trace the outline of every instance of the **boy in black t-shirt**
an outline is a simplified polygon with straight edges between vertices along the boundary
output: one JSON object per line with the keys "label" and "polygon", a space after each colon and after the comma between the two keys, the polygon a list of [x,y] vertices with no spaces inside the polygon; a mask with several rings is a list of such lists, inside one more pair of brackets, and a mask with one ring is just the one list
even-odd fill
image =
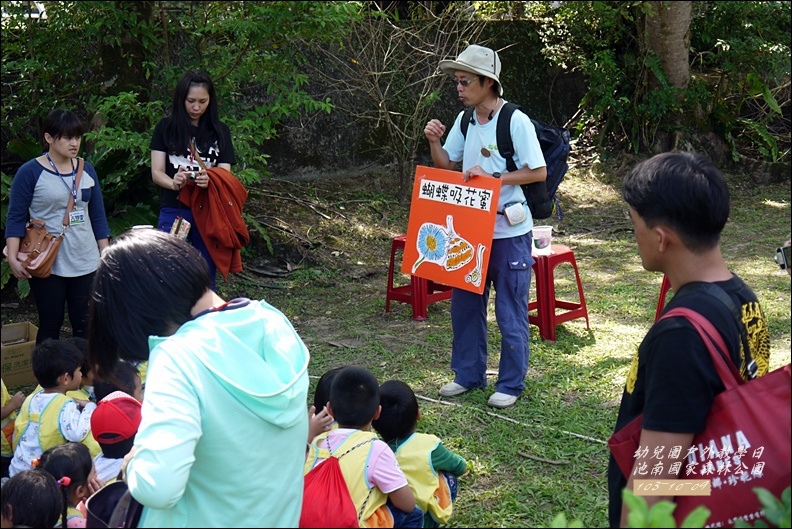
{"label": "boy in black t-shirt", "polygon": [[[675,295],[665,309],[688,307],[699,313],[712,323],[724,339],[732,360],[745,379],[766,374],[769,366],[769,336],[767,323],[755,294],[741,279],[729,271],[720,250],[720,236],[729,215],[730,200],[727,185],[720,171],[705,157],[696,153],[675,152],[660,154],[638,164],[625,178],[621,194],[628,205],[643,268],[666,274]],[[677,458],[665,458],[666,469],[677,461],[684,472],[684,460],[695,433],[704,429],[706,418],[715,396],[725,389],[714,368],[705,345],[690,323],[682,318],[671,318],[656,323],[645,336],[630,367],[614,431],[618,431],[641,413],[643,417],[640,445],[652,454],[656,448],[683,447]],[[608,468],[609,520],[612,528],[626,525],[628,511],[622,504],[622,489],[632,490],[633,477],[625,477],[611,455]],[[645,496],[649,507],[662,500],[674,501],[671,496]],[[663,474],[663,479],[676,479],[678,475]]]}

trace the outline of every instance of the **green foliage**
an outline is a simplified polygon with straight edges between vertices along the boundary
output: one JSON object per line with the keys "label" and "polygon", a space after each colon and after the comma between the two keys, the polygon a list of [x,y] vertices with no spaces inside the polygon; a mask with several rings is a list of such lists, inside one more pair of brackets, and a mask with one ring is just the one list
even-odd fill
{"label": "green foliage", "polygon": [[[626,488],[623,492],[623,501],[629,510],[628,521],[628,527],[638,528],[661,527],[677,527],[673,514],[675,504],[665,500],[657,503],[649,509],[643,497],[635,495]],[[790,527],[791,512],[790,499],[792,489],[788,487],[783,491],[780,499],[776,498],[771,492],[766,489],[758,487],[753,489],[762,505],[767,521],[775,527]],[[687,516],[679,527],[694,528],[700,528],[705,526],[710,515],[710,510],[700,505]],[[744,528],[754,527],[759,528],[769,527],[764,520],[759,520],[753,525],[743,520],[735,520],[735,527]]]}
{"label": "green foliage", "polygon": [[274,255],[274,250],[271,239],[267,232],[258,220],[247,212],[243,212],[243,217],[248,228],[250,234],[257,233],[262,237],[267,247],[268,252],[272,255]]}
{"label": "green foliage", "polygon": [[104,202],[109,216],[115,215],[117,210],[122,210],[128,205],[140,201],[146,201],[153,207],[152,199],[155,195],[152,191],[150,164],[150,150],[151,132],[158,119],[164,114],[164,105],[160,100],[141,104],[139,94],[131,92],[122,92],[117,95],[91,99],[88,104],[93,111],[96,122],[100,122],[96,129],[85,134],[84,139],[93,146],[92,151],[87,158],[94,166],[101,179]]}
{"label": "green foliage", "polygon": [[580,519],[575,519],[568,521],[565,513],[560,513],[555,516],[551,523],[550,528],[580,528],[584,527],[583,523]]}
{"label": "green foliage", "polygon": [[[558,7],[549,2],[530,2],[530,13],[542,22],[540,30],[547,57],[563,68],[583,72],[590,90],[581,103],[585,115],[578,127],[593,123],[601,126],[601,138],[612,132],[620,132],[635,153],[653,146],[657,132],[675,132],[680,121],[692,129],[715,130],[729,141],[735,161],[744,153],[770,161],[789,160],[789,130],[781,115],[781,106],[776,99],[788,83],[790,72],[790,48],[789,44],[790,2],[695,2],[691,28],[691,83],[682,93],[666,85],[662,64],[641,44],[647,18],[653,16],[649,2],[607,2],[561,2]],[[658,84],[647,82],[652,76]]]}
{"label": "green foliage", "polygon": [[245,185],[253,183],[267,175],[265,141],[275,136],[279,124],[304,112],[331,111],[330,101],[316,101],[303,90],[309,79],[297,69],[305,59],[290,43],[301,37],[317,43],[336,41],[362,12],[359,2],[47,2],[47,19],[31,19],[26,16],[26,3],[3,2],[10,17],[4,19],[2,65],[2,124],[4,137],[15,139],[40,138],[40,122],[51,109],[62,106],[76,110],[90,125],[86,158],[93,162],[103,183],[109,214],[123,214],[128,205],[155,207],[156,191],[150,183],[150,133],[156,121],[170,111],[173,87],[186,69],[195,68],[207,71],[215,82],[221,118],[230,126],[238,162],[234,172]]}
{"label": "green foliage", "polygon": [[[635,495],[626,488],[623,492],[623,501],[629,510],[628,521],[628,527],[639,528],[666,527],[672,528],[677,527],[673,514],[676,505],[669,501],[661,501],[648,508],[646,501],[643,497]],[[700,505],[687,516],[679,527],[691,528],[704,526],[710,514],[710,510]]]}
{"label": "green foliage", "polygon": [[[752,489],[760,500],[764,510],[766,519],[775,527],[789,528],[792,523],[792,488],[788,487],[782,492],[780,499],[775,497],[769,490],[760,487]],[[770,527],[762,520],[758,520],[753,526],[743,520],[737,520],[734,527],[743,528],[751,528],[749,527],[763,528]]]}

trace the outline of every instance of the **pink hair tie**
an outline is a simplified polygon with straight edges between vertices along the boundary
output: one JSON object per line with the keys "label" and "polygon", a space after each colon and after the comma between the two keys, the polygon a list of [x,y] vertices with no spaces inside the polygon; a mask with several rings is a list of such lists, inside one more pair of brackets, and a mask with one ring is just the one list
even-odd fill
{"label": "pink hair tie", "polygon": [[66,476],[64,476],[56,482],[61,486],[63,487],[67,487],[70,485],[71,481],[70,477]]}

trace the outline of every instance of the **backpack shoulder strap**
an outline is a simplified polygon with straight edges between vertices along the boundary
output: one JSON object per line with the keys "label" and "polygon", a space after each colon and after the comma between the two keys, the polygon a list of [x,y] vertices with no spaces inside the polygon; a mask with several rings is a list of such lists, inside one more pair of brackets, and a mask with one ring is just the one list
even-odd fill
{"label": "backpack shoulder strap", "polygon": [[464,139],[466,137],[467,131],[469,127],[470,123],[473,118],[473,112],[475,111],[475,107],[471,106],[465,109],[460,123],[461,131]]}
{"label": "backpack shoulder strap", "polygon": [[343,457],[354,450],[369,443],[372,443],[377,439],[374,437],[368,439],[361,442],[345,451],[345,452],[338,456],[333,456],[340,460]]}
{"label": "backpack shoulder strap", "polygon": [[518,170],[514,161],[513,157],[515,153],[514,147],[510,133],[510,122],[512,114],[521,107],[519,105],[512,103],[505,103],[499,113],[496,129],[496,137],[499,153],[506,161],[508,172],[514,172]]}

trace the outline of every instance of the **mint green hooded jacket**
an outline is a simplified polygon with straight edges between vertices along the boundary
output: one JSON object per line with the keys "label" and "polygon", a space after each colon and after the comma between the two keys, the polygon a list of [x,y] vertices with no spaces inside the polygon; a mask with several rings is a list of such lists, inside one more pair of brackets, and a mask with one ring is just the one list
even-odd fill
{"label": "mint green hooded jacket", "polygon": [[139,527],[297,527],[301,510],[303,487],[303,470],[308,423],[307,402],[309,352],[283,313],[262,301],[251,301],[247,306],[205,314],[183,325],[172,337],[150,337],[151,349],[141,423],[134,443],[135,453],[127,468],[127,482],[131,493],[144,507]]}

